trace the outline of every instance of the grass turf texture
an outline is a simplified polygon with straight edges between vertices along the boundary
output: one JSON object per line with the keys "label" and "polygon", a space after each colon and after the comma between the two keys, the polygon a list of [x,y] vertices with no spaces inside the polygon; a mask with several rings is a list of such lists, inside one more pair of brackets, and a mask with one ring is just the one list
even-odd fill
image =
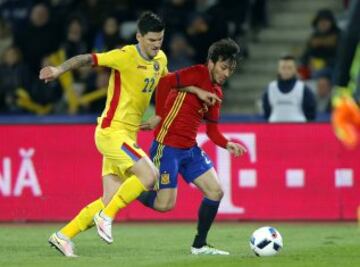
{"label": "grass turf texture", "polygon": [[189,251],[196,225],[192,223],[150,223],[146,224],[134,223],[117,223],[113,229],[114,243],[110,246],[100,240],[94,228],[80,235],[74,239],[76,246],[76,253],[81,257],[73,259],[63,257],[54,249],[50,249],[47,240],[50,234],[58,229],[61,225],[53,224],[0,224],[0,266],[6,267],[17,266],[25,267],[30,266],[52,266],[75,266],[117,267],[154,266],[158,267],[165,266],[175,267],[180,266],[215,266],[222,267],[233,266],[270,267],[274,266],[299,267],[360,266],[360,230],[356,223],[270,223],[269,224],[277,228],[283,236],[284,242],[284,248],[277,256],[268,258],[259,258],[253,255],[249,248],[248,241],[253,230],[268,223],[215,223],[209,237],[209,242],[217,247],[231,252],[231,256],[190,256]]}

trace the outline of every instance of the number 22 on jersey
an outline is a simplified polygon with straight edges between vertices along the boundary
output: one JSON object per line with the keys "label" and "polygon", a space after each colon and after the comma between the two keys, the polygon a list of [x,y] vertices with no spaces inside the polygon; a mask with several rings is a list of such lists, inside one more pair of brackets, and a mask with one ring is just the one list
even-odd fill
{"label": "number 22 on jersey", "polygon": [[155,83],[155,79],[153,78],[145,78],[144,81],[145,84],[143,89],[142,92],[146,93],[150,93],[154,90],[153,89]]}

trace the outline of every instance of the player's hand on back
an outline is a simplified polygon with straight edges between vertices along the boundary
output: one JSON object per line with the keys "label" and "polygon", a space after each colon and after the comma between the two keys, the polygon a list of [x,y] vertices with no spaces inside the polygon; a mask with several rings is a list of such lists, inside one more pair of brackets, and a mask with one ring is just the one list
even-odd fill
{"label": "player's hand on back", "polygon": [[194,94],[207,105],[212,106],[216,104],[216,102],[217,102],[221,103],[222,101],[216,94],[212,93],[195,86],[189,86],[182,89],[185,91]]}
{"label": "player's hand on back", "polygon": [[46,83],[50,81],[52,81],[56,79],[60,76],[61,72],[59,68],[50,66],[49,66],[42,68],[40,71],[39,78],[40,80],[44,80],[45,82]]}
{"label": "player's hand on back", "polygon": [[160,123],[161,119],[161,117],[157,115],[151,117],[145,122],[144,122],[140,125],[140,129],[143,130],[151,130],[155,129],[158,124]]}
{"label": "player's hand on back", "polygon": [[237,143],[231,142],[232,141],[228,142],[226,148],[230,153],[236,157],[244,155],[247,151],[245,147]]}
{"label": "player's hand on back", "polygon": [[197,94],[198,98],[204,102],[206,104],[210,106],[212,106],[216,104],[217,102],[221,103],[221,99],[215,94],[201,89],[199,89],[196,94]]}

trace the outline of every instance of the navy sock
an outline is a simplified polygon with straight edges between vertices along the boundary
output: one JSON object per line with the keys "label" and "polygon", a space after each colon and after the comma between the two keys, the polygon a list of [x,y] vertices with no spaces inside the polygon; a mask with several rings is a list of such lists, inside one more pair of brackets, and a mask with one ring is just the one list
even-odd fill
{"label": "navy sock", "polygon": [[216,216],[219,207],[220,201],[215,201],[205,198],[204,198],[201,204],[198,212],[198,216],[197,235],[196,235],[192,246],[196,248],[200,248],[206,244],[207,235],[210,228]]}
{"label": "navy sock", "polygon": [[144,192],[140,194],[140,196],[136,199],[139,201],[144,205],[150,208],[154,209],[154,204],[157,194],[157,192],[155,191],[144,191]]}

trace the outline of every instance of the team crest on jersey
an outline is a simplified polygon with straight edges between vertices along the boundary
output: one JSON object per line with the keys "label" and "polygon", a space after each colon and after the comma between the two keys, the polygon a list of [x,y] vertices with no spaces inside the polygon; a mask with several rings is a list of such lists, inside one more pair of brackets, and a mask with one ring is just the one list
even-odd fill
{"label": "team crest on jersey", "polygon": [[170,182],[170,177],[169,173],[165,173],[167,172],[163,173],[162,172],[160,179],[160,183],[164,185],[169,184]]}
{"label": "team crest on jersey", "polygon": [[155,71],[159,71],[160,70],[160,66],[158,62],[156,60],[153,65]]}

